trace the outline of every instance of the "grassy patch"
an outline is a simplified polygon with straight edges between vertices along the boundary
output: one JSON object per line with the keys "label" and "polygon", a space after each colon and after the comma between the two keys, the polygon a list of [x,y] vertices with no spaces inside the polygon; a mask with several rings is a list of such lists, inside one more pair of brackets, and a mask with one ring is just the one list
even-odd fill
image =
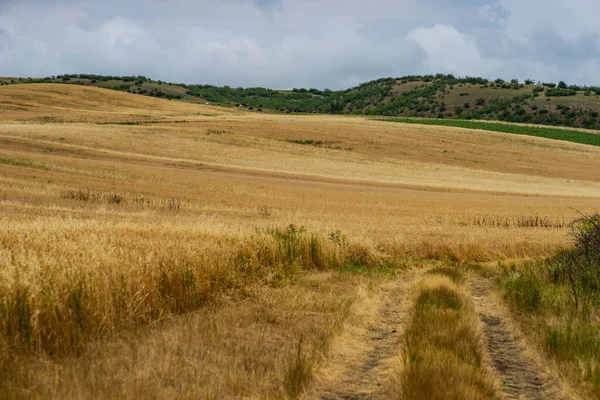
{"label": "grassy patch", "polygon": [[439,287],[422,291],[417,300],[415,310],[417,318],[423,316],[435,310],[449,310],[460,311],[463,305],[463,301],[458,293],[454,290],[446,286],[439,286]]}
{"label": "grassy patch", "polygon": [[157,198],[138,195],[134,195],[126,193],[101,191],[86,189],[68,189],[61,192],[60,197],[64,199],[75,200],[83,202],[104,204],[117,205],[128,205],[140,207],[157,208],[165,208],[171,210],[180,210],[182,207],[182,201],[176,197],[166,198]]}
{"label": "grassy patch", "polygon": [[304,145],[321,146],[328,144],[333,142],[314,140],[307,140],[291,139],[287,139],[284,141],[291,143]]}
{"label": "grassy patch", "polygon": [[32,168],[42,169],[46,170],[50,169],[46,164],[32,160],[28,159],[16,158],[0,157],[0,164],[12,165],[13,166]]}
{"label": "grassy patch", "polygon": [[[122,121],[118,122],[99,122],[96,124],[101,125],[116,125],[131,126],[135,126],[142,125],[142,122],[138,121]],[[146,121],[145,123],[152,123],[147,121]]]}
{"label": "grassy patch", "polygon": [[362,264],[346,263],[339,268],[338,271],[343,272],[357,274],[361,274],[371,276],[375,276],[379,275],[382,276],[389,275],[393,275],[399,270],[391,265],[384,264],[373,267],[369,267]]}
{"label": "grassy patch", "polygon": [[142,121],[116,121],[100,122],[96,122],[97,125],[112,125],[133,126],[137,126],[149,124],[174,124],[187,123],[190,121],[184,120],[144,120]]}
{"label": "grassy patch", "polygon": [[596,146],[600,146],[600,134],[594,134],[583,131],[537,126],[511,125],[512,124],[463,120],[437,119],[413,118],[406,118],[396,118],[376,119],[383,121],[426,125],[445,126],[507,133],[539,137]]}
{"label": "grassy patch", "polygon": [[215,135],[230,134],[233,132],[225,130],[208,129],[206,132],[207,135]]}
{"label": "grassy patch", "polygon": [[439,266],[432,269],[427,272],[429,274],[435,274],[444,275],[450,278],[453,282],[458,283],[463,282],[465,278],[463,273],[456,268],[449,267],[443,266]]}
{"label": "grassy patch", "polygon": [[350,151],[354,148],[339,146],[335,145],[340,141],[324,141],[316,140],[308,139],[310,140],[290,139],[286,139],[283,141],[290,143],[302,145],[308,145],[312,146],[338,150],[345,150]]}
{"label": "grassy patch", "polygon": [[[401,379],[399,396],[408,399],[489,399],[498,397],[494,382],[481,367],[482,350],[476,317],[467,298],[456,285],[449,280],[441,281],[437,278],[430,277],[437,284],[422,289],[417,298],[412,323],[406,334],[405,367]],[[447,270],[438,267],[436,273],[448,274]]]}
{"label": "grassy patch", "polygon": [[313,366],[307,355],[303,352],[302,345],[302,337],[297,346],[296,355],[290,363],[287,368],[284,379],[284,386],[287,394],[290,398],[294,399],[299,397],[305,387],[310,381],[313,375]]}
{"label": "grassy patch", "polygon": [[525,313],[532,313],[540,308],[542,297],[542,281],[536,276],[532,274],[517,274],[516,273],[508,276],[503,283],[506,296],[519,310]]}

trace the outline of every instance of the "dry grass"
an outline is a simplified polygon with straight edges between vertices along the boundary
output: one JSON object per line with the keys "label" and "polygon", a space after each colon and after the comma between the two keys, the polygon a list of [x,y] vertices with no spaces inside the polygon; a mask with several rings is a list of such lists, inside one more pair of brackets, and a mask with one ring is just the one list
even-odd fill
{"label": "dry grass", "polygon": [[[270,350],[263,354],[278,378],[260,377],[264,369],[238,369],[221,360],[201,374],[188,367],[178,349],[197,347],[194,362],[207,356],[194,340],[193,332],[223,354],[245,353],[250,361],[263,351],[252,330],[246,341],[229,342],[225,333],[253,323],[255,309],[237,297],[251,286],[290,307],[290,314],[314,307],[280,300],[303,291],[303,285],[287,287],[290,281],[349,263],[372,266],[413,258],[483,261],[547,256],[568,245],[566,222],[583,212],[595,212],[600,191],[600,149],[539,139],[445,128],[394,125],[357,118],[259,115],[74,86],[46,85],[0,86],[0,271],[0,348],[8,392],[33,397],[34,387],[44,387],[55,397],[74,397],[117,390],[125,398],[156,389],[165,397],[178,393],[193,397],[282,395],[286,381],[289,395],[301,391],[315,352],[324,351],[306,332],[332,332],[331,321],[317,318],[287,337],[284,329],[274,348],[282,348],[282,356]],[[201,394],[186,386],[201,375],[200,383],[227,375]],[[300,145],[283,140],[336,142],[336,149]],[[226,322],[207,327],[201,316],[212,311]],[[323,315],[343,315],[346,305],[337,304]],[[343,281],[341,292],[353,297],[353,280]],[[216,307],[229,296],[238,300],[223,308]],[[249,313],[235,325],[236,313]],[[119,368],[122,354],[132,355]],[[197,314],[173,317],[196,309]],[[128,375],[123,368],[143,372]],[[181,392],[167,392],[170,384]],[[172,361],[159,364],[160,356]]]}
{"label": "dry grass", "polygon": [[[158,100],[153,98],[91,87],[75,87],[68,85],[33,84],[29,85],[5,86],[0,88],[0,103],[2,107],[0,114],[0,120],[10,120],[15,122],[37,124],[118,122],[135,121],[142,122],[159,120],[168,120],[176,114],[180,116],[187,116],[218,115],[223,113],[222,109],[216,107],[204,106],[200,109],[195,105],[181,102],[171,102]],[[235,109],[227,112],[235,114]]]}
{"label": "dry grass", "polygon": [[[2,270],[0,323],[3,328],[2,344],[51,355],[63,355],[72,353],[91,340],[105,337],[128,328],[145,325],[174,313],[178,314],[197,309],[222,293],[255,283],[274,284],[289,278],[302,269],[325,270],[349,262],[360,262],[361,253],[357,255],[333,243],[329,244],[314,235],[309,235],[292,226],[284,230],[274,230],[245,237],[219,235],[150,224],[132,229],[126,224],[103,226],[74,222],[53,230],[41,225],[28,225],[24,237],[16,230],[9,230],[0,236],[5,248],[11,249],[11,263]],[[99,233],[108,229],[110,236]]]}
{"label": "dry grass", "polygon": [[441,269],[434,271],[437,276],[432,275],[424,280],[416,298],[412,323],[406,334],[404,355],[405,365],[389,390],[391,397],[409,399],[483,399],[500,398],[497,387],[489,370],[485,368],[483,359],[485,350],[477,316],[463,288],[444,275],[448,275],[448,269]]}
{"label": "dry grass", "polygon": [[[341,273],[315,273],[310,276],[300,277],[293,286],[274,287],[261,285],[248,287],[243,294],[221,300],[221,305],[202,309],[198,312],[166,319],[149,329],[131,331],[114,339],[90,344],[79,357],[53,358],[34,358],[21,356],[11,359],[12,364],[0,374],[0,397],[41,398],[155,398],[159,399],[180,398],[279,398],[292,397],[313,379],[310,372],[328,350],[332,337],[337,333],[357,299],[357,293],[369,292],[381,282],[381,277]],[[302,342],[300,358],[304,360],[307,374],[297,376],[299,342]]]}

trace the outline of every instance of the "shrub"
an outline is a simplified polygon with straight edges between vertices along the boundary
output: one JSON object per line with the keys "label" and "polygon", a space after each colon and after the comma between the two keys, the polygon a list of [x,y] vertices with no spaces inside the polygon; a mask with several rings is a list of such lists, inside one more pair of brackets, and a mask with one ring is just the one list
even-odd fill
{"label": "shrub", "polygon": [[560,97],[573,96],[577,94],[577,91],[572,89],[566,89],[558,88],[556,89],[548,89],[546,93],[546,96],[555,97]]}

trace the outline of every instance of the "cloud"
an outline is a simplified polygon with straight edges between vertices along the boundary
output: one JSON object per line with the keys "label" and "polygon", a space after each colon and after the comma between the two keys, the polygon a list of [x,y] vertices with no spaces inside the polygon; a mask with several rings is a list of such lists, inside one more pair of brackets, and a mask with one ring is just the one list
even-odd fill
{"label": "cloud", "polygon": [[577,7],[569,0],[465,0],[461,1],[427,0],[320,0],[172,0],[31,0],[3,1],[0,5],[0,74],[19,76],[46,76],[64,73],[141,74],[162,80],[236,86],[345,88],[364,81],[381,77],[440,72],[510,78],[514,77],[597,84],[595,68],[600,64],[600,25],[596,17],[600,12],[600,4],[593,0],[577,0]]}
{"label": "cloud", "polygon": [[378,18],[387,2],[374,0],[370,12],[361,12],[360,1],[332,1],[323,6],[318,2],[309,0],[304,3],[288,0],[261,2],[231,0],[195,2],[184,0],[169,3],[158,1],[123,1],[123,8],[110,0],[102,3],[65,1],[12,3],[0,10],[10,16],[0,20],[0,28],[9,33],[1,42],[0,55],[4,75],[42,76],[72,72],[89,72],[105,74],[142,74],[163,80],[233,85],[255,85],[277,87],[307,86],[339,88],[382,76],[401,74],[415,62],[403,62],[402,57],[416,49],[403,39],[370,37],[362,31],[363,18]]}
{"label": "cloud", "polygon": [[565,40],[576,40],[582,36],[600,34],[600,22],[597,17],[600,12],[600,3],[595,0],[531,0],[527,1],[517,0],[500,0],[494,5],[508,14],[504,24],[505,32],[510,39],[527,44],[532,44],[540,34],[552,33]]}
{"label": "cloud", "polygon": [[479,17],[486,19],[494,25],[503,25],[509,15],[508,11],[498,3],[493,4],[486,4],[482,6],[478,7],[477,11]]}
{"label": "cloud", "polygon": [[424,28],[422,27],[411,30],[408,35],[408,39],[414,41],[422,48],[426,55],[425,66],[426,72],[431,73],[441,72],[461,75],[480,76],[488,76],[498,70],[500,66],[499,62],[495,60],[482,57],[478,49],[476,41],[470,36],[459,32],[452,26],[442,25],[438,24],[430,28]]}

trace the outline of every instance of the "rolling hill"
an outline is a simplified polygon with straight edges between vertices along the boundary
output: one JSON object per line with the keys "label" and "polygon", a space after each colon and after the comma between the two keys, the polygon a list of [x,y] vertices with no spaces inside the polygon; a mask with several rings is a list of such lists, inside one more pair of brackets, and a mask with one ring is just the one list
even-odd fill
{"label": "rolling hill", "polygon": [[211,85],[189,85],[155,81],[143,76],[120,77],[83,74],[72,74],[41,79],[23,78],[0,78],[0,83],[4,85],[28,83],[58,83],[100,87],[153,97],[247,108],[254,111],[347,114],[422,118],[496,120],[507,122],[600,129],[600,87],[592,87],[550,83],[495,80],[471,77],[459,78],[449,75],[430,75],[380,79],[364,83],[356,87],[338,91],[313,89],[274,90],[263,88],[244,88],[218,87]]}

